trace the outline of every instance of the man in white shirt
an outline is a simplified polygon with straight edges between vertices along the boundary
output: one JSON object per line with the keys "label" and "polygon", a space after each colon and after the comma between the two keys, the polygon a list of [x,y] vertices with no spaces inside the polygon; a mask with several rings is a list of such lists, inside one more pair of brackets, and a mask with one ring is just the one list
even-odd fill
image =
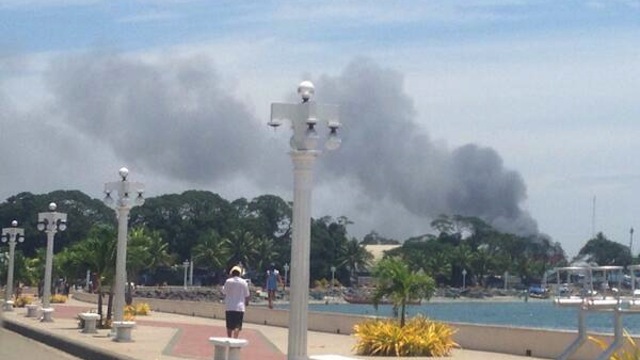
{"label": "man in white shirt", "polygon": [[245,309],[249,302],[250,294],[247,282],[240,277],[242,270],[239,266],[234,266],[230,271],[231,277],[227,279],[223,287],[222,291],[225,296],[226,321],[227,335],[229,337],[238,338],[240,332],[242,328],[243,320]]}

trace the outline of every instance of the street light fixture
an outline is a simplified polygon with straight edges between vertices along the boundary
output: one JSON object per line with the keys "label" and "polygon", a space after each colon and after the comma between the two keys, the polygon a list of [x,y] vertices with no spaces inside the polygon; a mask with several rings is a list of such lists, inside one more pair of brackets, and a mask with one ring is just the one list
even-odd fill
{"label": "street light fixture", "polygon": [[3,306],[3,311],[13,311],[13,303],[12,299],[13,295],[14,259],[16,242],[24,242],[24,229],[17,227],[18,223],[16,220],[13,220],[10,228],[2,228],[2,242],[8,242],[9,246],[8,263],[8,269],[7,282],[5,294],[5,302]]}
{"label": "street light fixture", "polygon": [[189,286],[193,287],[193,281],[194,263],[193,259],[192,257],[190,261],[189,278]]}
{"label": "street light fixture", "polygon": [[44,322],[51,322],[53,310],[50,305],[52,274],[53,249],[54,237],[58,231],[65,231],[67,226],[66,224],[67,214],[56,212],[57,206],[54,202],[49,204],[49,212],[43,212],[38,214],[38,219],[37,230],[46,232],[47,238],[47,245],[45,265],[45,273],[42,302],[43,314],[41,321]]}
{"label": "street light fixture", "polygon": [[463,291],[465,290],[466,286],[466,278],[467,272],[465,268],[463,268],[462,273],[463,277],[462,286]]}
{"label": "street light fixture", "polygon": [[185,290],[187,290],[188,278],[188,271],[190,263],[189,260],[185,260],[183,263],[184,271],[184,282],[183,286]]}
{"label": "street light fixture", "polygon": [[329,134],[324,147],[330,150],[336,149],[342,144],[337,132],[341,125],[338,119],[338,105],[318,104],[310,100],[315,91],[314,85],[309,81],[303,81],[298,88],[298,94],[302,97],[302,102],[297,104],[283,103],[271,103],[271,118],[268,125],[275,128],[281,125],[285,121],[290,121],[293,131],[290,141],[292,162],[294,167],[293,230],[291,256],[291,267],[297,270],[291,275],[289,325],[288,336],[288,360],[307,360],[307,337],[308,325],[307,320],[309,289],[311,197],[312,190],[313,166],[316,158],[321,152],[318,147],[319,137],[315,127],[319,121],[325,121],[329,129]]}
{"label": "street light fixture", "polygon": [[289,268],[290,268],[288,263],[285,263],[283,267],[284,271],[285,271],[284,278],[284,290],[286,291],[287,286],[288,282],[288,274]]}
{"label": "street light fixture", "polygon": [[330,269],[332,274],[331,285],[331,295],[334,296],[334,290],[335,276],[336,268],[335,266],[331,266]]}
{"label": "street light fixture", "polygon": [[[126,275],[126,259],[128,231],[128,222],[130,210],[134,207],[144,204],[144,184],[137,182],[131,182],[126,179],[130,171],[124,167],[119,170],[120,181],[111,182],[105,183],[104,191],[105,193],[104,203],[115,210],[118,221],[117,252],[116,255],[116,268],[113,294],[114,292],[113,306],[114,318],[113,325],[116,330],[114,341],[121,342],[131,341],[131,334],[132,322],[124,322],[125,291]],[[111,196],[113,192],[117,192],[117,198],[115,201]]]}

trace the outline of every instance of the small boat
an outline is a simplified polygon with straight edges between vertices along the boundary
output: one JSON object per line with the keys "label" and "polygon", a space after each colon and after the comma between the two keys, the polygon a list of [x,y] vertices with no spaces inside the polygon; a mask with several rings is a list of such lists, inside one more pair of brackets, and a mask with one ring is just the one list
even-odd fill
{"label": "small boat", "polygon": [[547,289],[540,286],[531,286],[528,291],[529,295],[529,297],[533,298],[537,298],[544,299],[549,298],[550,295],[548,290]]}

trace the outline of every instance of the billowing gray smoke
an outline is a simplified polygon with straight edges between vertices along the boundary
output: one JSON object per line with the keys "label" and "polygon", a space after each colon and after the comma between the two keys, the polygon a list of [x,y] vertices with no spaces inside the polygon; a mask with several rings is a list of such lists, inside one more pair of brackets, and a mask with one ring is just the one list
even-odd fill
{"label": "billowing gray smoke", "polygon": [[433,217],[442,214],[456,214],[480,217],[501,230],[521,234],[534,234],[538,232],[536,221],[520,208],[520,203],[526,199],[526,187],[518,172],[506,170],[499,155],[492,149],[470,144],[451,151],[433,142],[425,132],[416,125],[412,99],[404,92],[402,76],[396,72],[384,69],[366,60],[358,60],[347,67],[339,78],[323,77],[319,83],[317,92],[323,101],[340,103],[342,107],[342,116],[345,120],[345,145],[333,161],[321,162],[336,175],[354,177],[366,189],[366,193],[373,197],[389,197],[400,203],[413,213]]}
{"label": "billowing gray smoke", "polygon": [[198,184],[215,182],[257,167],[256,150],[262,148],[261,143],[264,139],[256,128],[257,123],[244,104],[234,98],[222,87],[217,74],[208,58],[166,59],[157,65],[115,54],[91,54],[82,56],[66,58],[56,63],[51,69],[49,82],[56,97],[58,109],[70,124],[87,134],[110,144],[119,156],[132,158],[139,166],[156,171],[166,176]]}
{"label": "billowing gray smoke", "polygon": [[[282,158],[281,150],[265,146],[268,136],[264,120],[258,121],[242,102],[234,98],[223,87],[208,58],[170,59],[152,63],[116,55],[98,54],[65,59],[53,66],[49,78],[57,109],[71,125],[86,134],[106,142],[121,154],[133,154],[139,165],[165,176],[197,184],[212,184],[239,175],[264,183],[270,181],[289,181],[289,177],[279,177],[272,174],[290,173],[287,162],[272,160]],[[426,132],[417,125],[412,99],[404,92],[402,75],[361,59],[348,66],[339,77],[323,76],[315,80],[319,101],[341,104],[343,145],[338,154],[327,154],[331,161],[318,162],[327,171],[319,171],[320,181],[327,182],[337,179],[348,179],[358,184],[372,201],[384,199],[398,203],[414,214],[431,218],[443,213],[479,216],[502,230],[523,234],[537,233],[537,223],[519,206],[526,197],[526,188],[519,174],[504,168],[500,156],[492,149],[469,145],[451,151],[431,140]]]}

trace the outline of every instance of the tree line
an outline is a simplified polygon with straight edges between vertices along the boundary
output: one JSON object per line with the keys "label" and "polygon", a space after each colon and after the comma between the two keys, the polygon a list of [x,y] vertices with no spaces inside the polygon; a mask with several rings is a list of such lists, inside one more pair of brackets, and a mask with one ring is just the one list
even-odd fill
{"label": "tree line", "polygon": [[[130,281],[152,285],[165,282],[181,284],[182,264],[185,260],[193,261],[197,276],[204,285],[219,284],[230,266],[242,263],[250,277],[259,284],[263,281],[264,271],[271,262],[282,271],[284,264],[290,264],[292,204],[275,195],[262,195],[252,199],[241,198],[230,201],[210,191],[189,190],[179,194],[169,194],[148,198],[143,206],[133,208],[130,215],[127,268]],[[421,271],[431,276],[441,286],[461,286],[465,270],[467,285],[487,285],[492,276],[502,275],[506,271],[521,278],[524,283],[539,282],[548,270],[569,263],[560,244],[543,235],[524,237],[498,231],[479,218],[456,215],[441,215],[430,223],[434,232],[401,241],[385,238],[372,231],[360,240],[348,234],[349,218],[326,216],[311,220],[310,282],[330,278],[332,265],[336,267],[335,278],[343,284],[351,284],[357,274],[371,270],[372,257],[364,246],[368,244],[402,244],[386,255],[400,258],[414,271]],[[45,194],[19,193],[0,204],[0,221],[6,228],[15,218],[25,230],[25,241],[16,247],[15,279],[27,284],[38,284],[44,273],[46,235],[37,230],[37,212],[48,211],[49,202],[56,202],[60,211],[68,214],[68,230],[56,234],[54,245],[54,275],[72,280],[84,278],[87,269],[98,275],[98,281],[110,281],[114,267],[117,222],[114,211],[97,199],[93,199],[81,192],[60,190]],[[580,258],[603,265],[632,263],[631,253],[624,246],[609,240],[601,233],[589,240],[579,254]],[[0,283],[6,281],[6,266],[0,266]]]}
{"label": "tree line", "polygon": [[[270,263],[275,263],[282,271],[284,264],[290,264],[292,204],[275,195],[262,195],[250,200],[242,198],[229,201],[212,192],[191,190],[178,194],[170,194],[148,198],[143,206],[134,208],[130,212],[127,268],[129,280],[149,284],[180,283],[182,262],[186,260],[193,261],[200,280],[206,285],[219,284],[231,266],[241,263],[251,278],[259,283],[263,280],[265,270]],[[48,211],[48,203],[55,202],[58,206],[57,211],[68,213],[67,230],[56,234],[54,245],[54,276],[72,280],[83,279],[87,270],[96,275],[99,282],[109,282],[113,276],[117,233],[117,223],[114,211],[97,199],[93,199],[79,191],[55,191],[50,193],[38,195],[26,192],[10,197],[0,205],[0,222],[7,224],[16,219],[25,231],[25,241],[16,248],[15,278],[27,284],[37,284],[44,274],[46,235],[36,229],[38,212]],[[327,278],[333,265],[338,269],[335,274],[339,281],[348,283],[354,273],[366,267],[371,257],[355,238],[348,238],[347,227],[350,223],[346,217],[312,219],[311,258],[311,280]],[[0,277],[4,268],[0,265]]]}

